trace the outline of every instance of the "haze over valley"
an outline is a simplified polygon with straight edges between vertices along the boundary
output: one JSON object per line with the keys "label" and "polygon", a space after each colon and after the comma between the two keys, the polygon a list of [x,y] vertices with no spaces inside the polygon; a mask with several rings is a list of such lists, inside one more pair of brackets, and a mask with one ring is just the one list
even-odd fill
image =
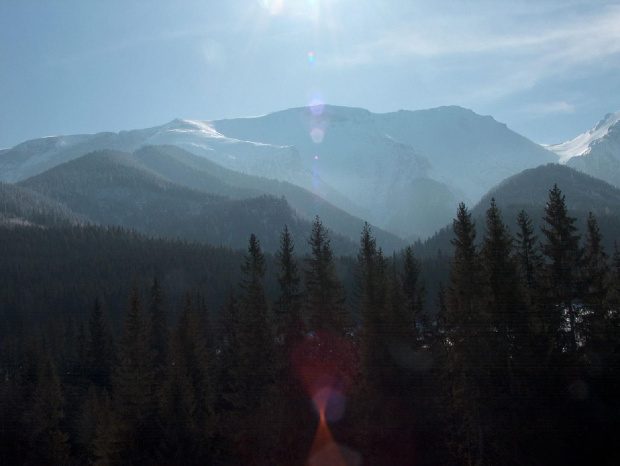
{"label": "haze over valley", "polygon": [[355,0],[115,1],[46,2],[0,1],[0,456],[0,464],[213,465],[430,465],[620,464],[620,75],[620,6],[604,0],[441,1]]}

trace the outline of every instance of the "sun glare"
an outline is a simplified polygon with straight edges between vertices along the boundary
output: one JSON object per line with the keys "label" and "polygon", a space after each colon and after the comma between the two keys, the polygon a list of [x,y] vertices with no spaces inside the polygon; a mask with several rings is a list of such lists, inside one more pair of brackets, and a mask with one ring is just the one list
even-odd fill
{"label": "sun glare", "polygon": [[272,15],[283,15],[303,18],[317,20],[320,18],[321,8],[327,2],[318,0],[259,0],[262,8],[263,8]]}

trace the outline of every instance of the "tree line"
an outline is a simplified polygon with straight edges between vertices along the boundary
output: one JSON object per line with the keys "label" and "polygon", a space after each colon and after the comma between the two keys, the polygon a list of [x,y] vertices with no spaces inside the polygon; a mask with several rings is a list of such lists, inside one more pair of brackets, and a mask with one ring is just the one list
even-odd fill
{"label": "tree line", "polygon": [[[435,296],[427,296],[423,267],[410,248],[386,258],[367,224],[361,233],[353,291],[344,286],[327,230],[317,216],[307,242],[311,253],[298,258],[290,231],[285,226],[275,258],[276,293],[266,291],[267,265],[258,236],[251,234],[234,286],[228,286],[221,308],[214,310],[202,292],[188,290],[172,326],[170,304],[157,277],[148,285],[128,282],[121,331],[115,331],[100,295],[92,296],[88,319],[65,319],[55,325],[20,325],[19,321],[2,321],[0,400],[2,460],[5,464],[319,464],[337,460],[349,464],[499,464],[616,463],[620,458],[617,444],[620,349],[620,253],[617,246],[610,257],[603,248],[596,218],[590,214],[583,241],[557,185],[550,192],[540,237],[525,210],[518,215],[518,230],[513,237],[493,199],[488,209],[482,242],[477,242],[475,225],[466,206],[460,203],[453,224],[453,253],[447,282],[438,284]],[[437,311],[428,313],[430,299]]]}

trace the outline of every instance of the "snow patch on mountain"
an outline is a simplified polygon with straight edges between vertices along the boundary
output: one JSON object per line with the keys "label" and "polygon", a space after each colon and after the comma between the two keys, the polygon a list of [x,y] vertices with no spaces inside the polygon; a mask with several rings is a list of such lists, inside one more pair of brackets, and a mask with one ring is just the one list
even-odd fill
{"label": "snow patch on mountain", "polygon": [[610,113],[593,128],[585,132],[573,139],[560,144],[548,145],[542,146],[556,153],[559,157],[559,162],[563,164],[567,163],[571,158],[585,155],[591,152],[593,145],[604,139],[609,133],[611,128],[620,121],[620,111],[614,113]]}

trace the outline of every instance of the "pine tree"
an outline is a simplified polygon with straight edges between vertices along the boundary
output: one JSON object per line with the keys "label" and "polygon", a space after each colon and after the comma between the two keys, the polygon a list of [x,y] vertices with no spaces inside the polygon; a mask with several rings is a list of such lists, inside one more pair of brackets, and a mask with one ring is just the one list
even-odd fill
{"label": "pine tree", "polygon": [[517,264],[513,255],[513,240],[507,228],[502,219],[501,213],[493,198],[491,204],[486,213],[486,227],[480,253],[484,278],[485,304],[486,319],[490,321],[497,339],[497,348],[504,362],[508,362],[515,357],[521,342],[516,338],[521,332],[524,320],[523,311],[522,295],[519,285]]}
{"label": "pine tree", "polygon": [[583,319],[585,343],[585,350],[592,364],[598,365],[601,371],[602,357],[610,343],[606,337],[608,327],[613,325],[608,318],[608,295],[610,272],[607,255],[602,245],[602,238],[595,215],[590,211],[587,222],[587,234],[583,257],[583,299],[586,310],[583,314]]}
{"label": "pine tree", "polygon": [[310,238],[308,242],[311,248],[311,256],[305,260],[306,266],[304,273],[306,290],[305,297],[305,310],[309,318],[310,328],[313,332],[327,332],[339,336],[345,336],[351,329],[350,317],[345,307],[345,292],[337,273],[327,230],[317,216],[314,222]]}
{"label": "pine tree", "polygon": [[148,316],[148,320],[150,337],[150,347],[153,353],[153,361],[156,371],[156,381],[161,382],[167,358],[167,353],[170,339],[166,308],[161,287],[157,278],[154,278],[150,291],[150,304]]}
{"label": "pine tree", "polygon": [[[577,229],[574,225],[575,218],[568,216],[565,198],[556,184],[549,192],[549,199],[546,205],[544,220],[546,224],[542,229],[547,241],[542,247],[542,251],[548,262],[546,269],[547,289],[549,293],[546,312],[546,322],[551,336],[555,336],[557,350],[567,349],[576,356],[578,335],[577,322],[577,311],[575,307],[575,299],[578,291],[579,271],[581,256],[581,251],[579,245],[580,235],[576,234]],[[569,322],[567,332],[563,331],[565,319]],[[564,342],[566,334],[568,341]]]}
{"label": "pine tree", "polygon": [[69,436],[61,430],[60,424],[65,415],[63,409],[64,399],[61,384],[49,351],[42,351],[39,357],[37,382],[31,407],[27,414],[27,424],[30,437],[30,447],[28,454],[33,464],[67,464],[70,456]]}
{"label": "pine tree", "polygon": [[483,331],[484,323],[482,318],[480,302],[481,296],[481,277],[480,260],[475,242],[476,238],[475,222],[471,219],[471,215],[465,205],[461,203],[458,208],[456,217],[453,222],[454,237],[451,242],[455,249],[450,269],[450,285],[447,291],[447,307],[449,311],[446,316],[448,327],[455,344],[463,343],[468,344],[474,342],[478,334]]}
{"label": "pine tree", "polygon": [[194,309],[188,292],[184,300],[183,309],[171,340],[162,400],[162,416],[164,424],[164,453],[171,461],[186,464],[197,464],[204,460],[212,441],[214,426],[213,408],[214,402],[214,386],[209,373],[213,365],[213,357],[207,349],[201,322]]}
{"label": "pine tree", "polygon": [[137,285],[133,283],[127,305],[128,311],[126,316],[124,328],[119,340],[120,363],[114,380],[115,412],[119,423],[118,430],[122,447],[121,454],[124,461],[128,461],[134,464],[143,464],[148,463],[153,451],[159,442],[159,424],[157,420],[157,407],[155,385],[155,370],[153,362],[153,353],[150,348],[149,339],[148,325],[142,313],[142,306]]}
{"label": "pine tree", "polygon": [[362,370],[367,381],[372,385],[378,385],[385,377],[384,365],[391,359],[387,347],[388,343],[386,309],[386,263],[380,250],[376,249],[376,240],[371,235],[371,230],[369,224],[365,223],[362,233],[358,255],[358,266],[360,270],[361,306],[360,312],[362,324],[361,332],[362,338],[361,346],[362,360]]}
{"label": "pine tree", "polygon": [[92,382],[102,388],[111,389],[112,383],[112,373],[117,361],[117,356],[116,349],[112,333],[109,327],[108,321],[100,302],[99,298],[95,298],[93,309],[89,319],[88,328],[89,332],[86,353],[86,363],[88,368],[87,372]]}
{"label": "pine tree", "polygon": [[542,268],[543,260],[538,242],[538,237],[533,234],[532,220],[524,210],[521,210],[517,217],[517,224],[519,229],[516,234],[517,238],[516,243],[517,255],[526,293],[527,301],[529,306],[533,306],[538,295],[539,281],[539,272]]}
{"label": "pine tree", "polygon": [[248,251],[245,257],[245,262],[241,268],[242,276],[240,285],[243,291],[240,302],[241,316],[239,330],[239,341],[241,356],[244,366],[243,371],[240,375],[244,388],[242,394],[247,407],[254,408],[259,405],[269,386],[273,383],[275,358],[274,335],[269,320],[267,299],[264,290],[262,281],[265,271],[265,259],[256,236],[252,234],[249,241]]}
{"label": "pine tree", "polygon": [[520,360],[523,349],[528,343],[525,332],[526,326],[523,300],[520,286],[517,261],[513,253],[513,240],[502,218],[501,213],[493,198],[490,206],[486,213],[486,226],[480,252],[482,271],[483,298],[481,303],[486,330],[479,338],[484,339],[480,356],[486,367],[479,375],[488,380],[478,380],[483,399],[484,414],[483,419],[486,442],[490,447],[486,453],[487,458],[492,458],[494,462],[507,462],[515,450],[514,436],[506,435],[506,432],[515,432],[517,415],[516,395],[517,377],[514,366],[516,361]]}
{"label": "pine tree", "polygon": [[410,321],[413,325],[413,336],[415,341],[419,341],[422,337],[423,315],[425,296],[425,289],[420,277],[421,269],[421,265],[414,255],[412,246],[408,246],[404,251],[403,264],[403,271],[401,275],[403,290],[405,294],[407,311]]}
{"label": "pine tree", "polygon": [[445,363],[445,377],[451,388],[451,420],[449,424],[452,434],[452,448],[460,462],[474,462],[483,463],[485,459],[485,425],[484,394],[480,383],[486,375],[485,358],[488,354],[488,339],[489,323],[482,311],[482,287],[480,259],[475,242],[476,236],[475,225],[467,208],[462,202],[457,209],[457,216],[453,222],[454,237],[451,241],[455,249],[450,271],[450,285],[447,291],[445,325],[447,352]]}
{"label": "pine tree", "polygon": [[584,299],[587,307],[596,313],[601,314],[605,306],[608,284],[609,272],[608,257],[602,245],[602,236],[596,218],[590,211],[587,222],[587,231],[586,242],[583,253],[583,258],[584,274],[583,281]]}
{"label": "pine tree", "polygon": [[302,295],[300,287],[301,280],[297,261],[294,254],[294,243],[289,230],[286,225],[280,236],[280,248],[276,254],[276,260],[280,270],[277,277],[280,291],[279,297],[274,303],[274,310],[276,321],[276,334],[284,349],[285,358],[290,359],[290,352],[305,336],[305,327],[302,312]]}

